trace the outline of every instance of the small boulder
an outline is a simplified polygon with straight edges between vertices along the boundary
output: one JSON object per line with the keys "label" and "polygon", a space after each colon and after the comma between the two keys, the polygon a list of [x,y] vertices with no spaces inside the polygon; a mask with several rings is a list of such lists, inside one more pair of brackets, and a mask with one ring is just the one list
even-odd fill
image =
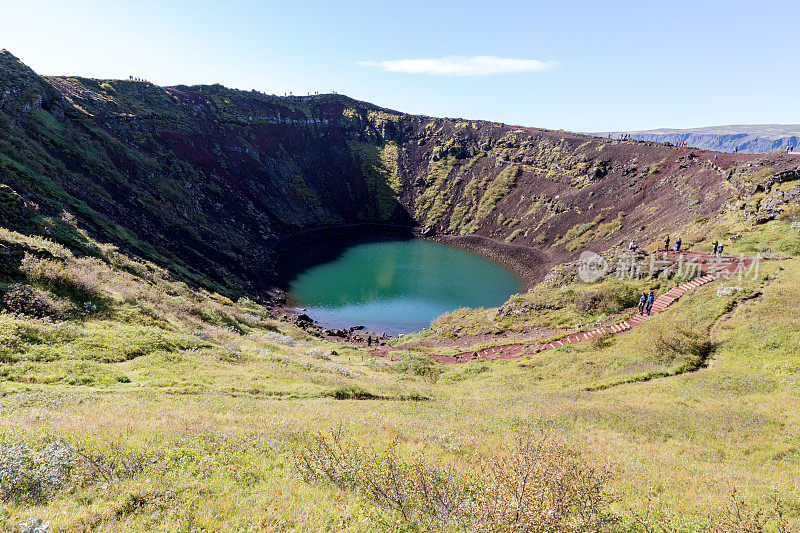
{"label": "small boulder", "polygon": [[313,325],[313,319],[305,314],[301,313],[299,314],[290,316],[288,321],[302,328],[305,328]]}

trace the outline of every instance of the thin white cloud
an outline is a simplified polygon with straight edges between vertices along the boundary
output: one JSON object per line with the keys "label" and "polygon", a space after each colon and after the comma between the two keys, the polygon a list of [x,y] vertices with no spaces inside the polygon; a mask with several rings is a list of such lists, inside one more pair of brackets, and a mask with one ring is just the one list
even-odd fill
{"label": "thin white cloud", "polygon": [[518,59],[489,56],[481,56],[467,57],[454,55],[439,58],[419,59],[407,59],[383,61],[361,61],[357,63],[362,66],[376,67],[388,72],[397,72],[411,74],[425,74],[439,76],[484,76],[526,72],[536,72],[547,71],[559,65],[557,61],[543,61],[531,59]]}

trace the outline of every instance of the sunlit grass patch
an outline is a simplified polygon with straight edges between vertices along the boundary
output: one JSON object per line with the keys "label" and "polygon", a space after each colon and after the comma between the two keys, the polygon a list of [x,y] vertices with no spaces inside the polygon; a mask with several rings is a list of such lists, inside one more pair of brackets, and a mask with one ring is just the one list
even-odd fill
{"label": "sunlit grass patch", "polygon": [[115,368],[92,361],[69,359],[50,362],[22,362],[0,369],[0,378],[23,383],[55,384],[97,386],[103,387],[131,381],[127,375]]}

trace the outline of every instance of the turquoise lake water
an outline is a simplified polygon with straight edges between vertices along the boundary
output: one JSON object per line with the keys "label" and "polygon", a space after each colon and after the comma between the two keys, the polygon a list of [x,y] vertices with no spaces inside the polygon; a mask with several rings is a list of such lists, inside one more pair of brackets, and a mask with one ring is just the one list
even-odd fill
{"label": "turquoise lake water", "polygon": [[347,327],[361,325],[374,332],[403,333],[419,331],[441,314],[462,307],[495,307],[505,302],[509,296],[522,291],[523,283],[507,268],[478,254],[441,244],[418,240],[387,240],[355,244],[336,242],[317,243],[292,252],[285,268],[290,272],[287,285],[291,304],[306,309],[306,313],[325,327]]}

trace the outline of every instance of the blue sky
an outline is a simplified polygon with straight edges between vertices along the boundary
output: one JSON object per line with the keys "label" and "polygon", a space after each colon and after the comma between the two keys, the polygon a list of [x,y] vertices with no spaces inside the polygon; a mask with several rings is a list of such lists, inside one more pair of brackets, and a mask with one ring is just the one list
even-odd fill
{"label": "blue sky", "polygon": [[469,118],[576,131],[591,131],[703,126],[742,123],[800,123],[800,48],[797,37],[800,12],[799,1],[586,1],[326,1],[89,1],[0,0],[0,44],[41,74],[72,74],[103,78],[124,78],[133,74],[163,85],[210,83],[277,94],[336,91],[383,106],[412,113]]}

